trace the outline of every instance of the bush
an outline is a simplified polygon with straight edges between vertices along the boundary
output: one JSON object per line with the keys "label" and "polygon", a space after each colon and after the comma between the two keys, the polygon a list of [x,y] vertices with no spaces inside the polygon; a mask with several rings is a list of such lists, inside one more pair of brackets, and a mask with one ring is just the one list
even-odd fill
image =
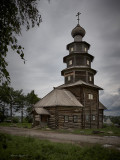
{"label": "bush", "polygon": [[18,123],[19,122],[19,118],[17,117],[13,117],[12,120],[13,123]]}
{"label": "bush", "polygon": [[103,124],[103,128],[107,128],[109,126],[107,124]]}
{"label": "bush", "polygon": [[26,122],[31,123],[33,122],[33,118],[29,116],[28,116],[25,118]]}

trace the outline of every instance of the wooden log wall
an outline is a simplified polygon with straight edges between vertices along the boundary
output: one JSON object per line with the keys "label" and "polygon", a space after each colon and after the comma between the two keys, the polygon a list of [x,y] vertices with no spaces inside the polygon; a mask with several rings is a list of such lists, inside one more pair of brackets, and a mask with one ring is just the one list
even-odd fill
{"label": "wooden log wall", "polygon": [[56,113],[56,108],[54,107],[46,107],[46,108],[49,112],[50,113],[50,117],[48,119],[48,126],[53,129],[56,129],[56,117],[55,119]]}
{"label": "wooden log wall", "polygon": [[[104,116],[102,112],[101,115],[99,115],[99,93],[98,89],[91,88],[89,87],[75,86],[73,87],[66,88],[71,92],[75,95],[75,96],[80,102],[84,107],[83,112],[83,127],[86,128],[98,128],[102,126],[101,121],[100,123],[99,121],[99,116]],[[93,99],[89,99],[88,94],[92,94],[93,95]],[[88,121],[87,119],[88,117]],[[99,126],[99,122],[100,124]]]}
{"label": "wooden log wall", "polygon": [[[98,128],[99,114],[98,116],[99,112],[98,114],[99,109],[98,106],[99,108],[98,103],[98,95],[99,97],[98,92],[98,90],[89,88],[83,88],[84,96],[84,97],[83,101],[85,106],[84,109],[84,127],[87,128]],[[89,94],[93,95],[93,99],[89,99]]]}
{"label": "wooden log wall", "polygon": [[99,128],[102,128],[103,126],[103,109],[100,109],[99,112]]}
{"label": "wooden log wall", "polygon": [[[70,107],[59,106],[55,107],[49,107],[45,108],[50,112],[51,115],[48,120],[48,126],[53,129],[61,129],[59,128],[63,129],[76,128],[82,128],[82,108],[78,107]],[[73,120],[73,116],[77,116],[78,120],[79,121],[75,122]],[[69,116],[69,118],[68,122],[65,122],[65,116]]]}

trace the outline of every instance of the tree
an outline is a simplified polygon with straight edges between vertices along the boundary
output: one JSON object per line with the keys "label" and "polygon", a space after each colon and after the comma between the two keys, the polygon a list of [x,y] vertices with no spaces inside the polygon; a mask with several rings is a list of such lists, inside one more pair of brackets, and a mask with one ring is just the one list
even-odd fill
{"label": "tree", "polygon": [[120,116],[113,116],[110,118],[113,123],[115,124],[119,124],[120,126]]}
{"label": "tree", "polygon": [[[21,106],[23,102],[22,103],[22,99],[23,93],[22,95],[22,90],[18,91],[20,90],[15,90],[11,87],[7,86],[7,84],[2,84],[4,85],[0,86],[0,102],[3,113],[5,112],[5,107],[7,106],[7,109],[9,105],[9,111],[11,119],[12,121],[13,113],[13,108],[17,108],[16,107],[18,104],[20,108]],[[6,103],[7,105],[5,105]]]}
{"label": "tree", "polygon": [[7,107],[9,103],[9,89],[7,85],[5,84],[1,86],[0,87],[0,120],[3,121],[4,121],[5,118],[8,113],[8,107]]}
{"label": "tree", "polygon": [[41,16],[37,8],[37,4],[39,0],[0,0],[0,82],[7,80],[9,83],[10,81],[10,77],[6,67],[8,66],[8,64],[5,58],[6,58],[8,51],[10,48],[18,54],[20,55],[20,56],[24,61],[25,63],[24,56],[23,48],[22,46],[18,44],[17,36],[21,35],[21,31],[23,26],[28,30],[32,27],[37,26],[35,25],[39,26],[41,21]]}
{"label": "tree", "polygon": [[31,92],[27,94],[27,100],[28,104],[32,106],[34,104],[40,100],[40,99],[35,93],[33,89]]}
{"label": "tree", "polygon": [[26,103],[26,97],[23,93],[23,90],[17,90],[16,93],[15,106],[16,111],[20,111],[21,113],[21,122],[23,123],[24,107],[25,109]]}
{"label": "tree", "polygon": [[28,121],[31,121],[31,115],[32,109],[34,104],[38,102],[40,99],[34,92],[34,90],[31,91],[31,92],[27,94],[26,98],[28,106],[27,111],[27,117]]}

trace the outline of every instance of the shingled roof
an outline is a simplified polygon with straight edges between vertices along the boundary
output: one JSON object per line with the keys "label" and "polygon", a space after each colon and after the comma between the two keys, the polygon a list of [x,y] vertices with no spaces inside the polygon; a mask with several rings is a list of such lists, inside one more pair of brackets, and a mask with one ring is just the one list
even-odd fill
{"label": "shingled roof", "polygon": [[83,85],[86,86],[96,88],[100,90],[104,90],[102,88],[96,85],[90,84],[85,82],[81,80],[78,81],[73,83],[68,84],[64,84],[57,87],[58,88],[65,88],[69,87],[82,85],[83,87]]}
{"label": "shingled roof", "polygon": [[42,108],[36,108],[34,109],[37,114],[44,115],[50,115],[50,114],[46,109]]}
{"label": "shingled roof", "polygon": [[44,107],[59,106],[72,106],[83,107],[83,106],[70,91],[63,89],[55,89],[53,90],[44,97],[38,102],[33,106],[36,107]]}

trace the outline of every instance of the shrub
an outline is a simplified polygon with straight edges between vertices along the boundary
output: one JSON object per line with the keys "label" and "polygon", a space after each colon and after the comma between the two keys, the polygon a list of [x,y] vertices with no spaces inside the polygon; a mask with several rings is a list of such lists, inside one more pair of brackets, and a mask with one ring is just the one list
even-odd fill
{"label": "shrub", "polygon": [[19,118],[17,117],[13,117],[12,120],[13,123],[18,123],[19,122]]}

